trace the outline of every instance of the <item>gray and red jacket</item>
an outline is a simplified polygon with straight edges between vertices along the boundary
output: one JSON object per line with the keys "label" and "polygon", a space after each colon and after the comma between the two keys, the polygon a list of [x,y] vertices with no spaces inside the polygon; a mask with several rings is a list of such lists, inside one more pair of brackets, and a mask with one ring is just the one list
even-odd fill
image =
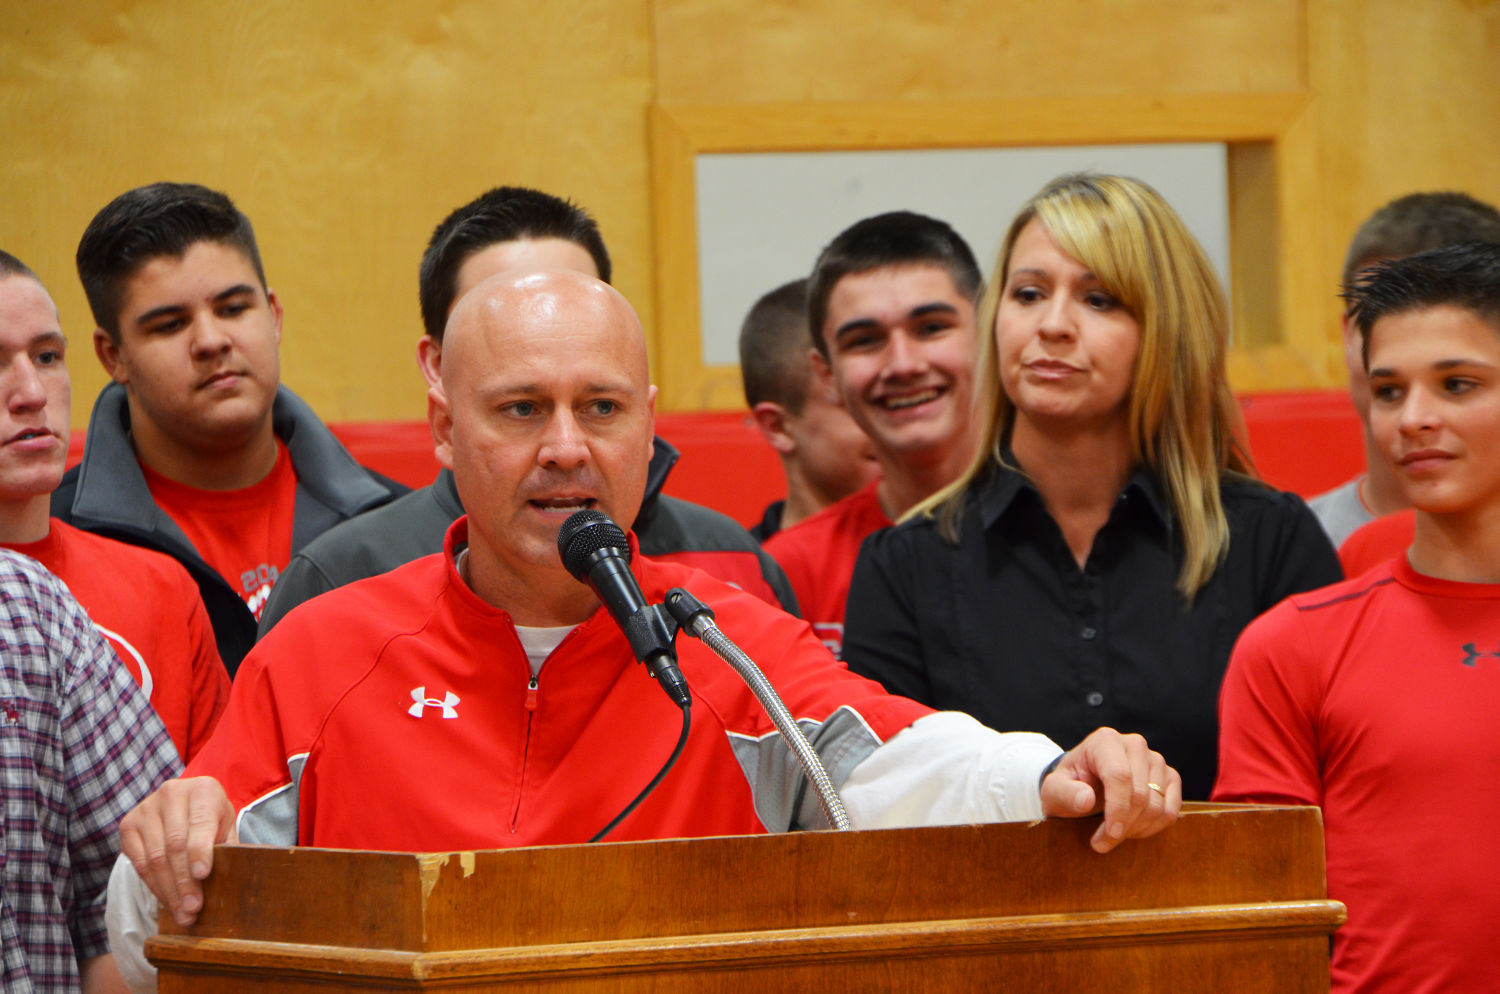
{"label": "gray and red jacket", "polygon": [[[218,651],[231,675],[256,639],[256,619],[238,593],[201,556],[178,525],[154,502],[131,443],[125,388],[111,383],[101,392],[91,413],[82,461],[66,473],[51,502],[51,515],[79,529],[169,554],[185,567],[197,584],[212,623]],[[409,488],[360,466],[305,402],[284,386],[279,387],[272,408],[273,431],[287,448],[297,479],[291,549],[294,554],[331,527],[407,493]]]}

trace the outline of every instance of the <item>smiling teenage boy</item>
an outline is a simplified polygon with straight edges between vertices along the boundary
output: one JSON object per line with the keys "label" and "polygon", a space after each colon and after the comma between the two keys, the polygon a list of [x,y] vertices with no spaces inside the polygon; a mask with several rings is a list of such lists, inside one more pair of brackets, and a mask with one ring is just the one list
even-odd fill
{"label": "smiling teenage boy", "polygon": [[1346,295],[1361,334],[1369,377],[1371,438],[1416,513],[1415,537],[1408,553],[1354,580],[1288,599],[1247,628],[1235,650],[1222,690],[1218,800],[1316,804],[1323,808],[1329,894],[1348,906],[1348,923],[1335,934],[1332,963],[1333,992],[1490,990],[1495,978],[1490,933],[1500,887],[1493,837],[1500,801],[1490,786],[1500,774],[1493,713],[1500,696],[1500,245],[1468,242],[1381,264],[1361,273]]}
{"label": "smiling teenage boy", "polygon": [[100,211],[86,228],[77,253],[78,271],[96,323],[94,350],[114,382],[102,391],[92,411],[82,463],[67,475],[53,498],[52,514],[80,528],[168,553],[184,565],[196,581],[211,617],[220,652],[231,671],[255,640],[256,618],[277,576],[296,549],[339,521],[386,502],[404,489],[360,467],[305,403],[279,384],[280,301],[267,285],[250,222],[225,195],[194,184],[158,183],[125,192]]}
{"label": "smiling teenage boy", "polygon": [[972,458],[978,434],[972,409],[977,347],[975,304],[982,280],[974,254],[947,223],[911,212],[891,212],[860,221],[837,236],[819,255],[808,289],[809,321],[814,347],[811,360],[819,377],[835,386],[844,406],[872,442],[881,475],[861,490],[768,539],[766,548],[787,573],[804,616],[835,655],[841,655],[845,599],[861,542],[958,477]]}

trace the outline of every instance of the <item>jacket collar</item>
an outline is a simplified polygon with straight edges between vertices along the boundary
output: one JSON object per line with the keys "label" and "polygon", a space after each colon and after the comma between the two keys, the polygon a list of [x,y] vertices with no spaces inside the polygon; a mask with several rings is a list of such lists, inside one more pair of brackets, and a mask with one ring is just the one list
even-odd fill
{"label": "jacket collar", "polygon": [[389,500],[390,492],[370,475],[353,457],[303,400],[284,386],[279,385],[272,409],[273,431],[287,447],[300,487],[345,518]]}
{"label": "jacket collar", "polygon": [[92,408],[71,511],[75,519],[131,532],[151,534],[179,548],[179,553],[197,558],[190,541],[173,520],[155,504],[134,451],[129,432],[129,415],[125,387],[111,382],[101,392]]}
{"label": "jacket collar", "polygon": [[655,435],[652,456],[649,465],[643,504],[651,502],[659,495],[670,472],[680,457],[679,451],[667,441]]}
{"label": "jacket collar", "polygon": [[[154,504],[132,445],[126,390],[121,384],[111,383],[101,392],[92,410],[73,506],[75,516],[135,530],[143,529],[167,536],[191,548],[181,530]],[[319,420],[308,405],[287,388],[280,385],[273,403],[272,429],[287,447],[300,488],[345,517],[386,501],[390,494],[363,469]]]}
{"label": "jacket collar", "polygon": [[452,471],[442,467],[432,485],[432,491],[435,499],[440,507],[449,515],[450,519],[455,519],[466,514],[460,499]]}
{"label": "jacket collar", "polygon": [[631,527],[631,532],[638,532],[649,527],[656,517],[658,511],[662,488],[669,474],[679,457],[679,452],[669,443],[658,436],[654,438],[653,453],[649,464],[645,491],[640,509]]}

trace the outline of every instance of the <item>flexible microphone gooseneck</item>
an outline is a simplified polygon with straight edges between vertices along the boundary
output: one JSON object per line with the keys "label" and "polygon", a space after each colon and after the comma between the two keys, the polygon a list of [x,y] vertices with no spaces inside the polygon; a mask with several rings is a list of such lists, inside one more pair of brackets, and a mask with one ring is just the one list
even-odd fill
{"label": "flexible microphone gooseneck", "polygon": [[713,611],[684,588],[678,587],[667,592],[663,606],[681,626],[682,630],[700,639],[736,671],[758,699],[792,752],[807,779],[814,789],[824,816],[835,830],[847,831],[853,828],[846,810],[818,754],[788,710],[774,687],[751,658],[721,631],[715,623]]}
{"label": "flexible microphone gooseneck", "polygon": [[565,567],[573,577],[590,586],[624,632],[637,659],[644,664],[671,700],[684,710],[691,707],[691,693],[677,665],[673,642],[679,626],[661,606],[649,606],[629,567],[631,554],[624,532],[607,515],[587,508],[574,513],[563,524],[558,535],[558,549]]}

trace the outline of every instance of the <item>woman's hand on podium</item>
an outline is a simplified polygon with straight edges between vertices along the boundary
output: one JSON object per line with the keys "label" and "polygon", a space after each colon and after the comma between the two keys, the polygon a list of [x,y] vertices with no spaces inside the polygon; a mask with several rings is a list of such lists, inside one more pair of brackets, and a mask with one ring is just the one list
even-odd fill
{"label": "woman's hand on podium", "polygon": [[1099,728],[1063,756],[1057,766],[1042,782],[1042,806],[1047,817],[1079,817],[1103,811],[1104,818],[1090,843],[1097,852],[1108,852],[1126,838],[1142,838],[1160,831],[1175,822],[1182,806],[1180,775],[1138,734],[1122,734],[1110,728]]}
{"label": "woman's hand on podium", "polygon": [[214,844],[237,841],[235,812],[221,784],[209,777],[168,780],[127,814],[120,823],[121,849],[148,887],[181,927],[192,924],[203,903],[202,881],[211,874]]}

